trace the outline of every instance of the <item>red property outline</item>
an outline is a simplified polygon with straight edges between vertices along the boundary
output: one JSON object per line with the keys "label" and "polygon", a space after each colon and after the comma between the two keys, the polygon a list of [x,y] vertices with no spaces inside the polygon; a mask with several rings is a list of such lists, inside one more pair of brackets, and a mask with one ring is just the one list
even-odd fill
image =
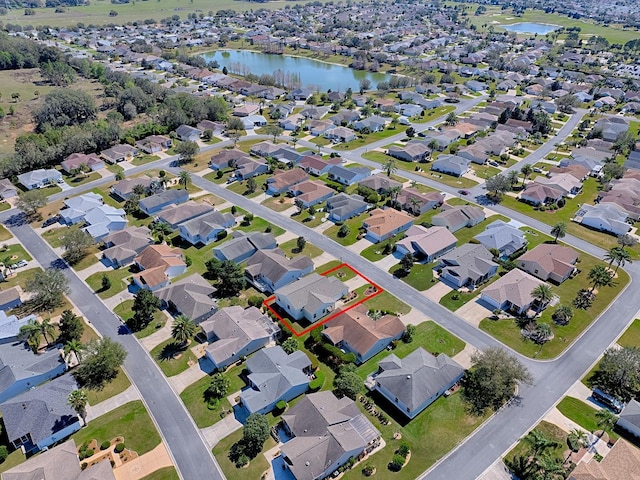
{"label": "red property outline", "polygon": [[370,280],[348,264],[347,263],[343,263],[321,274],[322,276],[326,276],[333,272],[342,268],[347,268],[367,282],[376,289],[376,292],[369,296],[345,308],[340,309],[325,319],[308,327],[301,332],[297,332],[293,327],[288,320],[284,318],[280,315],[271,307],[271,303],[275,300],[275,294],[268,298],[262,304],[297,337],[301,337],[312,330],[332,320],[344,312],[348,311],[358,306],[380,294],[384,291],[381,287]]}

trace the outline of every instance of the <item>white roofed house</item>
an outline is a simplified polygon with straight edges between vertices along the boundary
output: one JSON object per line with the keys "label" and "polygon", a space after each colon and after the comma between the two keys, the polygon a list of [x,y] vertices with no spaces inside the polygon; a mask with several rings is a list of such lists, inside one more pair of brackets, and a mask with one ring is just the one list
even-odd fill
{"label": "white roofed house", "polygon": [[17,176],[18,182],[24,186],[28,190],[44,187],[48,185],[63,182],[62,175],[58,170],[52,169],[37,169]]}
{"label": "white roofed house", "polygon": [[305,319],[311,323],[315,322],[334,310],[337,301],[349,292],[348,286],[336,278],[322,276],[316,273],[311,274],[275,291],[275,303],[286,312],[295,320]]}
{"label": "white roofed house", "polygon": [[616,235],[621,235],[629,232],[632,227],[628,222],[629,217],[628,213],[616,205],[608,204],[597,204],[595,205],[583,204],[572,220],[581,224],[594,229]]}
{"label": "white roofed house", "polygon": [[473,237],[489,250],[495,249],[499,251],[500,256],[509,256],[522,249],[527,246],[527,241],[524,236],[524,232],[513,226],[499,220],[490,224],[486,227],[485,231]]}

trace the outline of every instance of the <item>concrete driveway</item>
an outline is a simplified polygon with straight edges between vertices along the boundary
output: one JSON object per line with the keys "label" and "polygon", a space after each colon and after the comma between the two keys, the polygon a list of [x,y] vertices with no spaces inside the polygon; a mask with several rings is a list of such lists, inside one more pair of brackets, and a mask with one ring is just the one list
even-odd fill
{"label": "concrete driveway", "polygon": [[475,300],[469,302],[458,309],[455,313],[471,324],[477,327],[479,326],[480,321],[484,319],[493,315],[493,312],[488,308],[482,304],[478,302],[478,299],[473,299]]}
{"label": "concrete driveway", "polygon": [[453,288],[443,282],[437,282],[431,287],[427,290],[422,293],[427,298],[437,303],[442,298],[453,290]]}

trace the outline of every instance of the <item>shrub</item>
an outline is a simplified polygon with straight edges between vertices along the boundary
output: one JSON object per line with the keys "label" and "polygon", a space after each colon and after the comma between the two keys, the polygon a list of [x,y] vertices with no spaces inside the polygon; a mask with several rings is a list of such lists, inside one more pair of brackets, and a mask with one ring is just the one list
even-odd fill
{"label": "shrub", "polygon": [[362,471],[365,476],[370,476],[374,473],[375,469],[375,465],[372,463],[370,462],[366,464],[365,465]]}
{"label": "shrub", "polygon": [[265,233],[271,233],[272,231],[272,227],[273,226],[269,225],[265,228]]}
{"label": "shrub", "polygon": [[223,177],[223,172],[220,170],[219,169],[216,173],[216,179],[219,179]]}
{"label": "shrub", "polygon": [[282,399],[276,403],[276,409],[282,411],[285,409],[287,404],[285,400]]}
{"label": "shrub", "polygon": [[253,295],[255,296],[251,296],[248,300],[248,305],[253,307],[260,308],[264,300],[263,296],[257,295]]}
{"label": "shrub", "polygon": [[90,457],[95,453],[94,450],[90,449],[88,449],[84,451],[85,457],[86,458]]}
{"label": "shrub", "polygon": [[397,472],[401,470],[404,464],[405,460],[406,459],[399,455],[394,455],[392,460],[388,465],[388,469],[393,472]]}
{"label": "shrub", "polygon": [[222,230],[216,234],[216,238],[218,242],[219,241],[226,238],[228,236],[228,232],[226,230]]}
{"label": "shrub", "polygon": [[117,443],[114,450],[116,452],[114,453],[119,453],[123,451],[125,448],[125,444],[121,442],[122,443]]}
{"label": "shrub", "polygon": [[249,458],[246,454],[243,454],[239,455],[235,463],[236,468],[240,468],[248,464],[249,462]]}
{"label": "shrub", "polygon": [[192,264],[192,260],[189,256],[185,255],[184,258],[185,263],[187,267],[190,267]]}
{"label": "shrub", "polygon": [[7,458],[9,453],[7,447],[3,445],[1,446],[0,447],[0,463],[3,463],[6,459]]}
{"label": "shrub", "polygon": [[83,462],[81,465],[81,470],[85,470],[88,466],[87,462]]}
{"label": "shrub", "polygon": [[396,453],[404,458],[406,458],[410,451],[409,446],[406,442],[402,442],[398,448]]}
{"label": "shrub", "polygon": [[102,442],[100,446],[100,450],[105,450],[109,448],[111,444],[110,443],[108,440],[106,440]]}

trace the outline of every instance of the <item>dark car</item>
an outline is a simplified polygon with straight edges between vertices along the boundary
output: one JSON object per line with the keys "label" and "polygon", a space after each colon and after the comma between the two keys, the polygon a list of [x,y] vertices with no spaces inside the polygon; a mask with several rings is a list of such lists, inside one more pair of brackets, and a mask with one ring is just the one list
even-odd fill
{"label": "dark car", "polygon": [[464,196],[469,195],[470,192],[466,190],[458,190],[458,192],[459,194]]}

